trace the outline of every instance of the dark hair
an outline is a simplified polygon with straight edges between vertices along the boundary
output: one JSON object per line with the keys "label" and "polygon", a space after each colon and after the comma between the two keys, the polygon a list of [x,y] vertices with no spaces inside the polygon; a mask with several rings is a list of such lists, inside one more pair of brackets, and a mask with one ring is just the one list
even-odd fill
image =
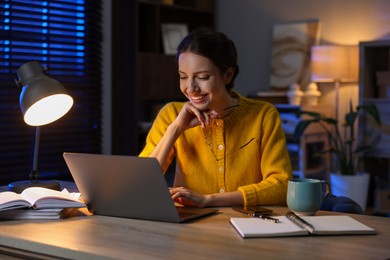
{"label": "dark hair", "polygon": [[221,74],[224,74],[228,68],[234,68],[234,73],[230,82],[226,85],[226,89],[230,92],[234,85],[234,81],[239,71],[239,67],[237,63],[237,52],[234,43],[224,34],[213,30],[209,28],[202,28],[204,27],[194,30],[183,39],[177,48],[176,61],[177,62],[179,58],[180,54],[187,51],[192,52],[205,57],[211,60],[218,68]]}

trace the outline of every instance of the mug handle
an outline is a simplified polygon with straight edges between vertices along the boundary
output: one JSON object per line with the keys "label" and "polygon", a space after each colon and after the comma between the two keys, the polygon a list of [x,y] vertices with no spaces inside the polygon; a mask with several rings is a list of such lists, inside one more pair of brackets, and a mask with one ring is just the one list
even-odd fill
{"label": "mug handle", "polygon": [[326,186],[326,189],[325,194],[324,194],[322,199],[324,200],[329,196],[331,192],[331,188],[329,183],[327,181],[323,180],[322,181],[321,180],[322,184]]}

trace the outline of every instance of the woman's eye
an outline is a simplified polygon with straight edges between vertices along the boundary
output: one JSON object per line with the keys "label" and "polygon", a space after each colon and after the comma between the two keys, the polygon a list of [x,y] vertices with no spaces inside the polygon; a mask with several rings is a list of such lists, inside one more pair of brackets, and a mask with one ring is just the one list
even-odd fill
{"label": "woman's eye", "polygon": [[209,78],[209,76],[199,76],[197,77],[201,80],[208,80]]}

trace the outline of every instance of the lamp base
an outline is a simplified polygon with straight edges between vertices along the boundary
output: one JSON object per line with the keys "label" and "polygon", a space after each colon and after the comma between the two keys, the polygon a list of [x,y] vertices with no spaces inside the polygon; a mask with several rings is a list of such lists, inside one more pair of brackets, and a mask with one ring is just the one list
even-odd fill
{"label": "lamp base", "polygon": [[24,189],[32,187],[41,187],[56,190],[60,191],[60,185],[58,182],[52,181],[44,181],[32,182],[29,180],[26,180],[22,181],[18,181],[8,184],[8,188],[9,190],[17,193],[21,193]]}

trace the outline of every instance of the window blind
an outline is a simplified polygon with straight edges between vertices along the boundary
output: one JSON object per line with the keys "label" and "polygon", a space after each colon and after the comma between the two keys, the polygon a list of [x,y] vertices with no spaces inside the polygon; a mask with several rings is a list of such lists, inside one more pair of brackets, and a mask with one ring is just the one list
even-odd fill
{"label": "window blind", "polygon": [[101,111],[101,1],[91,0],[58,0],[47,1],[25,0],[2,0],[0,4],[0,184],[12,181],[27,179],[32,167],[33,152],[35,135],[35,128],[24,123],[19,105],[19,96],[21,89],[16,86],[17,70],[20,66],[29,61],[37,61],[48,69],[47,75],[63,83],[75,102],[70,112],[54,123],[41,127],[41,134],[38,170],[41,178],[69,178],[70,175],[62,156],[62,152],[83,152],[100,153],[101,133],[100,125]]}

